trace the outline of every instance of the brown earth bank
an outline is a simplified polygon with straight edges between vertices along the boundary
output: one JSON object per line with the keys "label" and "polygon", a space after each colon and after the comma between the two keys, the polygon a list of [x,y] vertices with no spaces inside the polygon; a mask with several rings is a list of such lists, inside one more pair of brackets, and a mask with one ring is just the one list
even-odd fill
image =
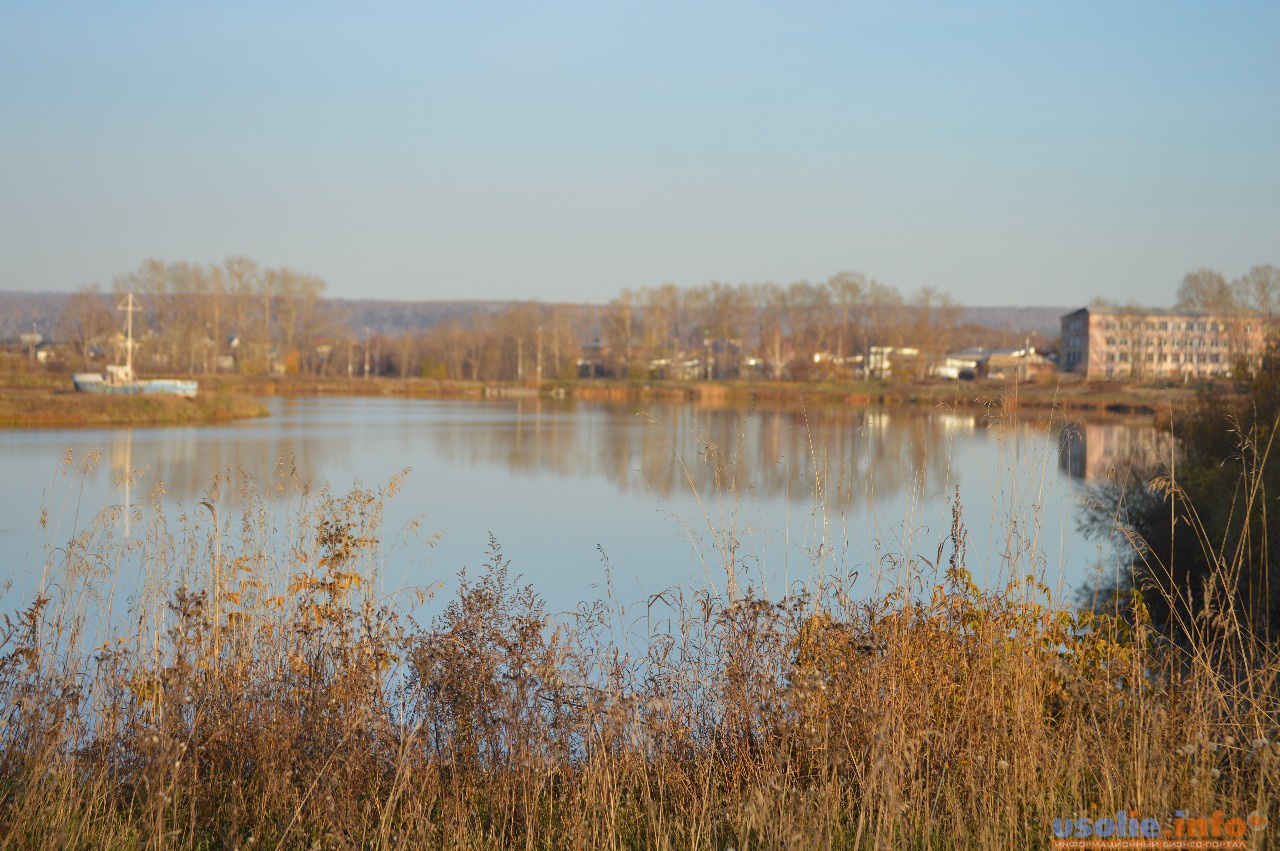
{"label": "brown earth bank", "polygon": [[674,398],[707,403],[794,404],[798,402],[895,407],[916,406],[955,409],[995,409],[1033,413],[1063,412],[1078,415],[1160,416],[1194,397],[1197,387],[1190,385],[1163,386],[1146,384],[1063,382],[1022,384],[1000,381],[861,381],[838,383],[747,382],[671,383],[580,382],[568,385],[565,392],[574,399]]}
{"label": "brown earth bank", "polygon": [[0,375],[0,426],[17,427],[198,424],[267,415],[257,397],[351,396],[461,399],[547,397],[595,401],[658,400],[687,401],[705,405],[744,406],[836,405],[998,410],[1035,416],[1060,414],[1074,419],[1119,416],[1168,416],[1193,397],[1199,386],[1112,382],[1082,382],[1069,375],[1028,383],[1000,381],[893,380],[810,382],[733,381],[715,382],[636,381],[588,379],[530,384],[379,377],[372,378],[232,376],[197,376],[202,390],[195,400],[158,396],[100,396],[73,392],[69,375],[30,372]]}
{"label": "brown earth bank", "polygon": [[411,398],[512,398],[542,396],[598,401],[653,399],[730,405],[757,404],[782,405],[811,404],[869,405],[892,407],[914,406],[1022,410],[1029,413],[1058,411],[1084,416],[1117,415],[1163,416],[1193,397],[1199,386],[1079,381],[1070,376],[1035,382],[927,380],[816,382],[731,381],[718,382],[634,381],[599,379],[545,382],[540,386],[510,382],[474,382],[389,378],[276,378],[227,376],[201,379],[204,387],[255,396],[385,396]]}
{"label": "brown earth bank", "polygon": [[198,425],[267,415],[267,408],[251,397],[224,393],[203,393],[194,399],[160,395],[115,395],[78,393],[70,389],[26,386],[22,387],[0,387],[0,427],[17,428],[50,428],[111,426]]}

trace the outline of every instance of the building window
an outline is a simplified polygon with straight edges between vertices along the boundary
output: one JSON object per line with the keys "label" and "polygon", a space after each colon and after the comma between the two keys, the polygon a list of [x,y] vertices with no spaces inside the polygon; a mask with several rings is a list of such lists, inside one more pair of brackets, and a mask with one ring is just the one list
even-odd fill
{"label": "building window", "polygon": [[1205,323],[1199,323],[1198,329],[1200,332],[1204,332],[1207,330],[1206,325]]}
{"label": "building window", "polygon": [[1109,321],[1104,324],[1105,330],[1115,330],[1115,323]]}
{"label": "building window", "polygon": [[1108,353],[1106,356],[1106,361],[1110,363],[1115,362],[1117,356],[1113,353]]}
{"label": "building window", "polygon": [[1169,323],[1165,322],[1161,322],[1158,330],[1165,331],[1169,330]]}

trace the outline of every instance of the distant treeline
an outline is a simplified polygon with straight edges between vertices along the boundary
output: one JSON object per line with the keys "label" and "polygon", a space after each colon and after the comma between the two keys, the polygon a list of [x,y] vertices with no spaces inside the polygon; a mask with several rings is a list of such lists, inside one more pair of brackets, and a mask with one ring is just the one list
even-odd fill
{"label": "distant treeline", "polygon": [[[465,300],[412,302],[326,299],[324,279],[290,269],[266,267],[244,256],[213,264],[145,260],[137,269],[113,279],[110,294],[95,285],[63,297],[53,319],[54,295],[0,294],[0,298],[33,308],[41,318],[31,320],[45,337],[63,346],[80,365],[120,355],[122,316],[113,308],[125,291],[139,296],[145,309],[135,330],[138,367],[198,374],[216,372],[352,375],[379,374],[477,381],[559,379],[586,375],[622,377],[807,379],[852,373],[874,347],[911,348],[920,352],[909,369],[922,374],[938,355],[961,347],[1023,345],[1051,350],[1057,338],[1057,319],[1067,308],[962,308],[949,294],[929,287],[910,294],[858,272],[842,272],[817,282],[677,286],[673,283],[624,291],[605,305]],[[1280,273],[1267,264],[1230,283],[1206,268],[1186,275],[1178,291],[1178,306],[1198,310],[1256,310],[1271,315],[1280,301]],[[18,324],[6,337],[28,329],[22,309],[0,311]]]}
{"label": "distant treeline", "polygon": [[[219,264],[166,263],[151,259],[113,281],[110,294],[93,285],[68,296],[48,335],[83,365],[119,356],[121,317],[113,304],[128,291],[138,296],[145,310],[136,320],[136,367],[189,373],[388,374],[462,380],[560,379],[586,375],[626,377],[729,378],[747,374],[771,378],[807,378],[852,364],[875,346],[918,348],[920,364],[958,344],[992,343],[989,327],[962,335],[963,309],[947,294],[929,287],[907,296],[891,286],[856,272],[838,273],[825,281],[681,287],[671,284],[624,291],[606,305],[480,302],[428,303],[347,302],[323,298],[326,282],[315,276],[234,256]],[[995,332],[1002,342],[1018,332]]]}

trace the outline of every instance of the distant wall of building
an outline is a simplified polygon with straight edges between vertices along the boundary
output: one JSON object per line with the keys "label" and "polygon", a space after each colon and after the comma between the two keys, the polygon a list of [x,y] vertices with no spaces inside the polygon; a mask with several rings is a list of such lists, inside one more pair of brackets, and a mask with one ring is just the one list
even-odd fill
{"label": "distant wall of building", "polygon": [[1063,371],[1083,373],[1087,379],[1131,377],[1216,377],[1229,375],[1241,365],[1250,370],[1256,368],[1263,350],[1263,323],[1257,315],[1220,315],[1148,311],[1096,312],[1086,308],[1062,316],[1060,367]]}

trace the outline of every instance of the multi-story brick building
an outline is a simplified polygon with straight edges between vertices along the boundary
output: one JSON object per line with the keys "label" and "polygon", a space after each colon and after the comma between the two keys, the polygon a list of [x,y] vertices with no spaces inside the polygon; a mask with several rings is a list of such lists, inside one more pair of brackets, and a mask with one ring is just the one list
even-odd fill
{"label": "multi-story brick building", "polygon": [[1059,365],[1063,371],[1083,373],[1087,379],[1113,377],[1212,377],[1229,375],[1240,368],[1255,369],[1263,352],[1263,322],[1258,316],[1250,314],[1215,315],[1155,310],[1131,310],[1097,311],[1084,308],[1061,317],[1062,334]]}

